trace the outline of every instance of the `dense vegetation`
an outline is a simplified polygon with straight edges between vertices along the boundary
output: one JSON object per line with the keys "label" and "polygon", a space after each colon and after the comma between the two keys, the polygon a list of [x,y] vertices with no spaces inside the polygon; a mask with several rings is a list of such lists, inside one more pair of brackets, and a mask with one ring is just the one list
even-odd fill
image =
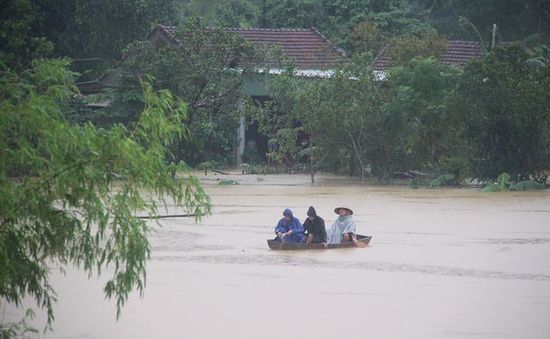
{"label": "dense vegetation", "polygon": [[[119,312],[131,291],[136,288],[141,291],[145,285],[145,264],[150,252],[148,237],[150,225],[135,215],[142,212],[155,216],[159,205],[169,198],[176,204],[199,217],[209,211],[209,201],[196,178],[190,175],[186,165],[165,162],[167,146],[175,139],[188,133],[183,122],[187,117],[185,104],[166,91],[154,92],[149,84],[144,84],[145,108],[131,129],[116,125],[109,129],[98,128],[89,123],[81,126],[70,123],[66,118],[67,106],[75,92],[73,73],[67,69],[68,61],[52,59],[32,62],[32,67],[20,74],[5,71],[0,74],[0,295],[3,301],[19,305],[25,297],[31,297],[48,312],[48,321],[53,320],[53,304],[56,294],[49,282],[50,267],[53,259],[60,265],[75,265],[92,274],[99,274],[108,267],[112,274],[104,289],[107,297],[116,299]],[[0,337],[9,336],[12,327],[0,324]]]}
{"label": "dense vegetation", "polygon": [[[114,89],[93,101],[111,102],[108,108],[91,110],[87,100],[73,100],[69,119],[76,122],[90,121],[105,128],[116,123],[130,124],[142,110],[144,100],[139,86],[141,79],[149,79],[155,90],[168,89],[188,103],[188,123],[191,133],[186,140],[175,140],[171,160],[183,160],[195,167],[206,163],[229,166],[234,161],[238,110],[247,99],[243,92],[243,76],[225,71],[237,59],[244,65],[246,60],[262,58],[247,43],[218,30],[205,31],[204,27],[317,28],[335,44],[347,52],[349,65],[342,65],[337,78],[324,84],[296,85],[299,89],[314,91],[322,99],[330,97],[331,114],[363,121],[360,140],[348,140],[352,146],[335,147],[344,144],[332,127],[319,138],[314,121],[328,117],[321,111],[303,115],[308,95],[288,90],[289,80],[276,79],[270,84],[272,101],[260,108],[248,109],[248,116],[277,148],[267,156],[270,163],[301,167],[313,150],[318,154],[315,164],[319,169],[360,175],[369,174],[391,181],[392,173],[419,170],[439,174],[451,171],[458,175],[493,180],[504,170],[518,178],[544,178],[543,171],[548,168],[548,110],[527,98],[534,93],[540,102],[546,101],[550,30],[550,5],[543,0],[477,1],[430,0],[358,0],[354,1],[296,0],[274,1],[270,0],[176,1],[76,1],[69,4],[54,0],[16,0],[4,3],[0,40],[2,61],[5,66],[18,71],[27,68],[33,59],[47,57],[72,57],[74,69],[81,73],[79,81],[93,80],[106,73],[114,74],[118,82]],[[480,41],[487,57],[479,64],[458,70],[438,65],[437,60],[449,38]],[[178,33],[189,38],[181,53],[171,48],[155,48],[142,40],[156,23],[179,25]],[[502,92],[488,91],[477,99],[494,98],[494,104],[478,105],[467,91],[469,84],[477,83],[481,69],[507,73],[497,88]],[[367,87],[345,80],[354,77],[369,78],[369,65],[382,50],[390,57],[395,68],[385,83],[377,83],[371,79]],[[504,106],[510,146],[489,147],[489,139],[498,140],[493,129],[500,127]],[[517,41],[515,52],[497,51],[492,40],[497,43]],[[260,163],[267,160],[263,153],[248,149],[245,159]],[[356,100],[355,112],[338,112]],[[474,123],[477,116],[490,120],[484,124]],[[520,149],[506,149],[518,144],[516,139],[524,141]],[[497,59],[496,53],[517,56]],[[315,139],[326,141],[315,146]],[[514,90],[515,96],[504,94]]]}
{"label": "dense vegetation", "polygon": [[[472,62],[462,70],[442,65],[430,58],[414,58],[392,69],[385,82],[376,80],[369,68],[358,61],[338,70],[334,79],[312,80],[290,76],[274,78],[270,83],[273,99],[272,103],[260,110],[255,110],[252,116],[267,126],[272,126],[274,116],[282,123],[270,136],[278,141],[280,147],[270,156],[277,159],[282,157],[281,152],[294,157],[299,162],[307,145],[300,146],[299,133],[307,133],[317,148],[316,164],[322,168],[358,175],[371,174],[385,181],[391,181],[396,174],[414,170],[438,174],[453,174],[456,183],[468,177],[494,181],[502,171],[509,173],[514,180],[536,180],[545,183],[547,170],[550,166],[550,127],[549,92],[550,67],[545,63],[532,65],[533,59],[519,46],[495,48],[482,60]],[[302,122],[298,127],[295,120]]]}
{"label": "dense vegetation", "polygon": [[[390,182],[395,176],[420,171],[442,176],[431,184],[459,182],[465,177],[498,182],[497,188],[530,187],[534,184],[513,185],[508,182],[545,181],[550,162],[550,2],[542,0],[475,1],[438,0],[227,0],[215,1],[139,0],[111,1],[7,0],[0,8],[0,298],[16,304],[29,295],[50,312],[55,295],[48,281],[48,264],[52,258],[62,263],[74,263],[93,273],[112,263],[116,269],[104,291],[121,306],[131,288],[143,288],[144,264],[148,254],[147,225],[133,216],[138,209],[154,214],[158,205],[151,198],[167,195],[199,215],[208,210],[208,200],[183,162],[197,167],[204,163],[230,165],[234,154],[239,115],[245,113],[273,146],[267,155],[249,152],[247,159],[260,163],[269,160],[270,166],[311,167],[363,177],[370,175]],[[255,50],[249,43],[215,27],[305,28],[314,26],[348,54],[346,62],[338,66],[332,79],[305,79],[293,76],[291,63],[287,73],[268,81],[269,99],[253,103],[243,93],[243,78],[252,62],[264,60],[266,51]],[[437,60],[449,39],[475,40],[482,44],[484,56],[461,69],[441,65]],[[188,41],[180,49],[155,47],[143,40],[157,23],[179,26],[175,37]],[[90,99],[79,94],[76,87],[107,74],[117,80],[110,90]],[[371,64],[381,50],[390,55],[393,67],[383,82],[373,76]],[[0,335],[9,335],[14,327],[0,326]],[[106,107],[88,104],[107,101]],[[112,190],[116,178],[123,180]]]}

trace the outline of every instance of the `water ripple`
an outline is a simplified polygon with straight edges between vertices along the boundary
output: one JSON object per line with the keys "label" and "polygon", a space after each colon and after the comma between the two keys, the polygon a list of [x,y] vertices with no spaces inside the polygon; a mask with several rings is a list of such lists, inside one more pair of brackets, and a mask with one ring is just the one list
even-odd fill
{"label": "water ripple", "polygon": [[427,275],[431,275],[478,278],[502,280],[550,281],[550,275],[543,274],[513,273],[499,271],[470,269],[446,266],[426,265],[398,264],[387,262],[353,262],[331,261],[321,261],[309,258],[281,255],[250,255],[243,254],[239,255],[167,255],[154,256],[153,260],[166,261],[179,261],[193,263],[216,263],[276,266],[317,267],[322,268],[335,268],[387,272],[395,272],[418,273]]}

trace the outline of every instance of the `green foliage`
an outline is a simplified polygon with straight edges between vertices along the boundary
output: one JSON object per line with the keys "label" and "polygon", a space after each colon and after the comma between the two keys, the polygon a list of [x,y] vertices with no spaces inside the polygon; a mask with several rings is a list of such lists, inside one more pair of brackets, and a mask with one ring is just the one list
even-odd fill
{"label": "green foliage", "polygon": [[210,203],[197,178],[191,176],[185,164],[165,163],[166,149],[174,139],[188,133],[184,124],[187,117],[186,105],[167,91],[154,92],[148,83],[143,84],[145,103],[143,111],[129,127],[116,125],[109,129],[99,129],[90,124],[78,126],[68,123],[64,116],[69,100],[75,93],[74,74],[67,70],[68,62],[63,60],[33,61],[33,67],[20,74],[4,70],[0,77],[0,297],[18,306],[25,297],[33,298],[39,306],[47,311],[49,324],[53,319],[54,290],[49,279],[51,261],[63,266],[75,265],[91,274],[101,274],[107,266],[113,271],[104,288],[106,297],[116,299],[117,316],[132,289],[142,292],[145,285],[145,264],[151,250],[147,237],[152,228],[143,219],[135,218],[136,212],[144,212],[156,216],[158,207],[163,205],[167,199],[198,217],[209,212]]}
{"label": "green foliage", "polygon": [[[456,155],[449,157],[444,157],[441,162],[441,173],[447,173],[455,175],[455,180],[459,183],[469,176],[469,172],[467,159],[464,158],[459,151],[461,146],[456,144],[454,148],[448,147],[450,151],[447,153],[453,153]],[[457,142],[459,141],[455,139]]]}
{"label": "green foliage", "polygon": [[[321,157],[318,162],[330,161],[339,158],[338,154],[343,151],[343,157],[347,157],[346,164],[351,171],[358,170],[365,173],[367,166],[365,159],[367,150],[369,121],[372,116],[366,113],[374,114],[379,107],[380,91],[370,72],[349,66],[338,70],[332,79],[306,79],[296,78],[291,75],[277,77],[272,80],[269,86],[273,100],[264,112],[264,118],[259,125],[275,129],[272,136],[277,142],[278,147],[277,152],[283,156],[290,156],[297,160],[300,155],[304,155],[303,149],[311,146],[310,142],[319,147],[318,153]],[[300,141],[300,135],[307,135],[311,142]]]}
{"label": "green foliage", "polygon": [[550,4],[544,0],[490,0],[486,1],[462,0],[442,0],[438,1],[410,0],[393,0],[389,1],[369,0],[263,0],[223,0],[221,1],[192,1],[186,6],[190,15],[200,17],[209,25],[214,26],[278,28],[305,28],[316,27],[337,45],[353,53],[368,52],[376,55],[391,38],[405,39],[437,34],[453,39],[484,41],[490,41],[492,25],[497,24],[497,41],[521,40],[534,35],[547,42],[550,37]]}
{"label": "green foliage", "polygon": [[442,175],[430,182],[429,187],[430,188],[436,188],[446,186],[453,186],[457,184],[455,179],[456,179],[455,175],[453,174],[444,174],[446,175]]}
{"label": "green foliage", "polygon": [[510,190],[506,187],[503,187],[496,184],[489,184],[483,188],[482,191],[483,192],[497,192],[506,191]]}
{"label": "green foliage", "polygon": [[243,163],[246,163],[252,165],[258,165],[265,164],[266,162],[266,158],[260,153],[256,147],[245,147],[244,153],[242,155],[242,159]]}
{"label": "green foliage", "polygon": [[508,191],[511,184],[510,182],[511,178],[509,174],[505,172],[499,175],[495,183],[491,183],[484,187],[482,191],[485,192],[491,192]]}
{"label": "green foliage", "polygon": [[53,52],[53,44],[42,36],[35,34],[40,24],[41,15],[38,4],[30,0],[11,0],[2,4],[2,9],[0,12],[0,61],[10,67],[16,67],[20,68],[29,65],[32,59],[48,56]]}
{"label": "green foliage", "polygon": [[126,53],[131,56],[124,61],[119,70],[120,88],[115,92],[112,110],[127,112],[128,120],[132,121],[132,116],[139,112],[144,103],[142,97],[136,95],[139,90],[139,85],[141,77],[151,77],[154,89],[168,89],[188,103],[188,113],[184,121],[190,128],[190,134],[185,141],[177,140],[173,147],[173,154],[176,160],[184,160],[192,166],[210,159],[223,163],[228,163],[236,136],[235,131],[238,125],[238,104],[242,94],[242,74],[233,69],[239,64],[246,68],[252,59],[261,61],[260,53],[256,52],[250,44],[242,38],[221,29],[205,29],[196,22],[190,22],[177,30],[176,37],[184,43],[180,46],[154,47],[148,41],[130,45]]}
{"label": "green foliage", "polygon": [[320,15],[321,8],[319,2],[321,1],[311,0],[266,0],[261,3],[259,22],[260,27],[281,28],[309,28],[317,24]]}
{"label": "green foliage", "polygon": [[409,188],[416,189],[420,188],[420,186],[424,184],[423,180],[421,178],[417,177],[412,179],[411,179],[408,184]]}
{"label": "green foliage", "polygon": [[[387,1],[371,0],[334,1],[322,0],[223,0],[219,1],[131,0],[68,1],[56,0],[6,0],[0,13],[0,54],[11,62],[29,65],[32,58],[52,54],[81,58],[100,57],[109,63],[119,59],[124,48],[131,42],[144,39],[155,24],[177,24],[196,16],[208,27],[309,28],[315,26],[337,45],[353,52],[376,52],[391,38],[413,38],[437,33],[453,39],[480,40],[489,41],[493,22],[498,25],[497,38],[501,41],[520,40],[534,35],[547,42],[550,37],[550,6],[546,0],[507,0],[469,1],[448,0],[442,1],[396,0]],[[460,17],[464,17],[475,27],[475,31],[458,23]]]}
{"label": "green foliage", "polygon": [[399,142],[396,146],[402,148],[399,155],[407,164],[408,168],[425,168],[441,173],[441,163],[444,155],[449,155],[451,150],[457,148],[457,141],[447,106],[447,98],[454,89],[459,74],[456,69],[442,65],[433,59],[414,59],[403,66],[395,68],[391,71],[388,78],[389,94],[387,101],[384,105],[384,111],[387,121],[384,125],[384,129],[388,132],[397,129],[391,138]]}
{"label": "green foliage", "polygon": [[414,59],[425,59],[430,58],[438,59],[447,46],[447,41],[444,37],[431,33],[429,34],[423,34],[419,36],[407,37],[399,37],[393,38],[388,41],[388,46],[385,54],[389,59],[389,63],[391,66],[404,65]]}
{"label": "green foliage", "polygon": [[252,1],[246,0],[220,0],[215,2],[214,15],[216,19],[215,24],[222,27],[231,27],[235,28],[239,27],[244,28],[253,27],[257,27],[258,18],[260,14],[260,10]]}
{"label": "green foliage", "polygon": [[457,127],[463,126],[460,130],[469,150],[465,156],[469,159],[472,175],[478,178],[491,180],[497,177],[499,173],[506,171],[516,180],[542,177],[542,172],[550,167],[550,105],[550,66],[532,69],[527,62],[529,56],[518,45],[507,48],[498,48],[492,51],[483,59],[469,64],[465,69],[451,103],[451,107],[457,119]]}
{"label": "green foliage", "polygon": [[[369,34],[373,27],[385,37],[408,37],[421,35],[430,32],[434,32],[433,28],[422,19],[421,14],[410,1],[397,0],[391,1],[362,0],[350,1],[324,1],[320,10],[322,14],[317,21],[320,29],[333,41],[352,51],[365,51],[365,49],[356,47],[367,45],[363,44],[358,46],[357,42],[362,40],[370,43]],[[350,32],[354,32],[355,37],[351,36]],[[366,24],[370,29],[364,30]],[[383,38],[379,34],[376,38]]]}
{"label": "green foliage", "polygon": [[238,185],[239,183],[238,181],[230,179],[221,179],[223,180],[219,180],[218,184],[221,185]]}
{"label": "green foliage", "polygon": [[465,17],[474,25],[484,40],[490,41],[492,25],[496,23],[498,27],[498,37],[504,41],[518,40],[534,34],[549,38],[550,28],[549,16],[550,4],[544,0],[509,0],[505,1],[497,0],[476,1],[472,0],[448,0],[434,2],[434,6],[427,21],[440,32],[454,39],[458,38],[463,39],[478,40],[478,33],[456,24],[460,17]]}
{"label": "green foliage", "polygon": [[[295,110],[295,106],[298,100],[294,95],[298,85],[295,78],[291,75],[287,73],[267,80],[267,86],[271,96],[270,100],[260,103],[255,103],[247,102],[242,112],[246,113],[249,119],[258,123],[258,130],[269,138],[269,150],[266,155],[269,163],[273,165],[291,168],[296,162],[301,160],[296,158],[298,152],[302,149],[303,129]],[[251,157],[259,162],[256,165],[263,161],[262,157],[254,155]],[[254,151],[245,149],[245,152]]]}
{"label": "green foliage", "polygon": [[384,52],[390,40],[390,36],[384,32],[375,24],[369,21],[365,21],[358,24],[350,31],[349,36],[348,50],[352,53],[360,53],[364,52],[371,53],[372,57],[374,58]]}
{"label": "green foliage", "polygon": [[204,170],[211,170],[219,167],[219,165],[217,162],[210,160],[199,163],[196,167],[197,169]]}
{"label": "green foliage", "polygon": [[515,191],[538,190],[547,188],[545,184],[534,181],[528,180],[522,181],[515,183],[511,181],[511,176],[507,173],[500,174],[495,183],[488,184],[482,191],[485,192]]}
{"label": "green foliage", "polygon": [[0,13],[0,57],[8,61],[11,67],[16,63],[24,67],[28,66],[33,58],[46,56],[51,54],[81,58],[90,57],[100,57],[110,62],[120,59],[123,50],[130,42],[143,39],[154,25],[161,23],[169,24],[177,22],[182,12],[182,5],[180,1],[172,0],[106,0],[91,1],[81,0],[74,1],[48,0],[33,1],[27,0],[7,0]]}
{"label": "green foliage", "polygon": [[538,182],[532,181],[521,181],[510,185],[510,191],[519,191],[532,190],[536,190],[545,189],[547,185]]}
{"label": "green foliage", "polygon": [[[279,154],[297,157],[310,143],[300,142],[300,133],[307,135],[312,143],[319,147],[319,159],[315,160],[325,169],[362,175],[371,174],[390,182],[395,171],[414,169],[427,169],[441,174],[444,160],[452,157],[460,144],[455,135],[454,119],[448,113],[447,98],[453,91],[459,75],[456,69],[441,65],[432,59],[415,59],[392,71],[385,82],[376,81],[366,65],[369,59],[355,58],[350,63],[337,70],[333,79],[300,79],[288,75],[275,78],[268,83],[273,100],[256,112],[256,118],[264,132],[277,141]],[[458,178],[460,173],[451,172]],[[455,171],[465,170],[455,167]]]}
{"label": "green foliage", "polygon": [[543,171],[549,167],[550,122],[548,105],[549,81],[547,66],[532,68],[526,61],[531,57],[518,48],[507,50],[496,49],[485,60],[469,65],[463,74],[457,69],[439,64],[433,59],[414,59],[392,70],[385,82],[375,81],[365,65],[368,60],[357,58],[336,72],[334,78],[322,80],[296,78],[290,75],[277,77],[269,82],[272,100],[256,111],[261,130],[278,143],[278,148],[272,157],[281,162],[289,158],[297,160],[309,143],[299,136],[304,135],[320,149],[320,157],[315,160],[321,168],[345,173],[372,174],[384,180],[390,180],[394,172],[416,169],[455,176],[453,182],[458,183],[469,175],[483,180],[494,178],[503,170],[509,171],[516,180],[531,177],[540,182],[545,182]]}
{"label": "green foliage", "polygon": [[4,324],[0,323],[0,339],[19,338],[17,337],[26,338],[28,334],[32,333],[34,334],[38,334],[38,330],[31,326],[30,322],[34,319],[35,315],[34,311],[31,309],[27,309],[24,318],[17,322],[13,323],[6,323]]}

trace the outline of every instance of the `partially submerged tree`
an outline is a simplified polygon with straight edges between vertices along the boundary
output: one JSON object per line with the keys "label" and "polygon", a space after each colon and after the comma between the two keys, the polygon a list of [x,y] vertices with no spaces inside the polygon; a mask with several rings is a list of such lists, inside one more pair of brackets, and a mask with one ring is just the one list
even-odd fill
{"label": "partially submerged tree", "polygon": [[548,103],[550,99],[550,68],[547,64],[533,69],[528,62],[530,57],[519,45],[506,48],[495,48],[484,58],[466,66],[451,104],[453,110],[463,125],[463,136],[470,148],[469,159],[474,177],[493,180],[503,172],[509,173],[514,181],[533,177],[543,181],[545,177],[543,171],[550,167],[550,111]]}
{"label": "partially submerged tree", "polygon": [[[449,114],[447,106],[447,98],[454,89],[459,74],[457,70],[440,64],[430,58],[413,60],[393,69],[384,81],[377,80],[368,66],[370,60],[362,58],[354,58],[351,63],[336,71],[332,79],[310,79],[288,76],[277,77],[269,83],[273,102],[262,111],[263,118],[258,119],[265,130],[273,129],[270,136],[276,138],[281,146],[279,150],[299,154],[307,153],[305,148],[314,144],[318,152],[317,162],[325,169],[355,173],[363,177],[367,172],[389,182],[394,172],[414,169],[440,173],[446,171],[446,163],[455,155],[457,146],[455,122]],[[296,137],[300,133],[307,135],[310,142],[303,143]],[[295,138],[280,138],[289,135]]]}
{"label": "partially submerged tree", "polygon": [[436,173],[442,173],[442,163],[445,158],[449,158],[458,147],[454,122],[448,111],[447,103],[449,96],[453,91],[459,76],[458,69],[440,64],[432,58],[426,59],[414,59],[403,66],[397,67],[391,70],[388,77],[388,85],[389,91],[388,100],[384,107],[385,114],[393,123],[385,126],[385,130],[393,130],[398,129],[402,137],[400,141],[401,157],[404,164],[412,169],[428,169]]}
{"label": "partially submerged tree", "polygon": [[33,62],[33,68],[19,74],[3,69],[0,76],[0,298],[18,306],[26,296],[34,299],[39,307],[47,311],[49,324],[54,319],[53,306],[56,295],[50,280],[50,269],[56,265],[75,265],[90,274],[100,274],[107,269],[113,274],[104,287],[106,297],[116,299],[117,315],[133,289],[142,292],[145,285],[145,266],[150,253],[148,236],[152,226],[135,216],[139,213],[155,216],[167,199],[198,218],[209,211],[210,203],[198,180],[190,174],[185,164],[165,163],[166,148],[176,137],[187,133],[185,122],[187,116],[185,104],[167,91],[155,92],[148,83],[143,86],[145,101],[144,109],[135,122],[127,127],[116,125],[109,129],[99,129],[90,124],[78,126],[68,123],[63,114],[67,102],[75,93],[74,74],[67,70],[68,62],[61,60],[46,60]]}
{"label": "partially submerged tree", "polygon": [[174,154],[178,159],[182,159],[193,165],[206,160],[229,161],[238,125],[238,110],[243,88],[243,72],[252,65],[252,60],[258,62],[258,53],[244,38],[222,29],[203,28],[196,22],[190,22],[176,30],[174,36],[180,43],[176,46],[155,47],[148,41],[132,44],[127,51],[127,57],[119,69],[120,87],[115,94],[113,111],[127,111],[129,118],[140,111],[144,102],[139,90],[140,79],[145,76],[152,77],[152,84],[155,89],[168,89],[188,103],[188,112],[184,121],[190,128],[190,134],[185,143],[177,142],[174,149]]}
{"label": "partially submerged tree", "polygon": [[[288,140],[280,138],[280,127],[276,130],[280,144],[290,144],[285,149],[290,150],[293,146],[295,154],[305,154],[299,150],[313,145],[309,142],[300,145],[297,137],[300,132],[305,133],[317,148],[321,149],[318,153],[325,164],[331,163],[339,170],[346,168],[351,174],[358,168],[362,176],[366,173],[370,164],[367,160],[367,149],[371,142],[370,130],[375,112],[381,108],[379,87],[376,83],[373,74],[365,68],[351,64],[336,71],[334,77],[329,79],[303,78],[289,76],[276,78],[271,81],[270,90],[273,98],[275,111],[269,111],[265,112],[270,119],[265,120],[270,124],[275,116],[280,126],[284,126],[287,131],[283,136],[289,135],[292,130],[295,137]],[[282,111],[284,115],[278,116]]]}

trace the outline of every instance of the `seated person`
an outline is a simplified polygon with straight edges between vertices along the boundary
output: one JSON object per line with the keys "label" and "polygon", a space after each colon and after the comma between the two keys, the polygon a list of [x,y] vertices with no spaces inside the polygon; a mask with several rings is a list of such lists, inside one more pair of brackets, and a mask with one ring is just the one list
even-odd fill
{"label": "seated person", "polygon": [[303,225],[305,232],[304,234],[305,238],[305,243],[325,243],[327,235],[326,236],[325,224],[324,220],[316,214],[316,212],[313,206],[310,206],[307,212],[308,218],[304,221]]}
{"label": "seated person", "polygon": [[278,223],[275,229],[275,233],[277,234],[277,239],[283,242],[303,242],[303,228],[298,218],[294,217],[292,211],[288,208],[284,210],[283,215],[284,216]]}
{"label": "seated person", "polygon": [[352,218],[353,211],[351,209],[344,207],[339,207],[334,210],[339,216],[328,231],[327,236],[327,244],[339,244],[343,242],[352,241],[356,247],[367,247],[364,243],[358,241],[356,235],[356,225]]}

